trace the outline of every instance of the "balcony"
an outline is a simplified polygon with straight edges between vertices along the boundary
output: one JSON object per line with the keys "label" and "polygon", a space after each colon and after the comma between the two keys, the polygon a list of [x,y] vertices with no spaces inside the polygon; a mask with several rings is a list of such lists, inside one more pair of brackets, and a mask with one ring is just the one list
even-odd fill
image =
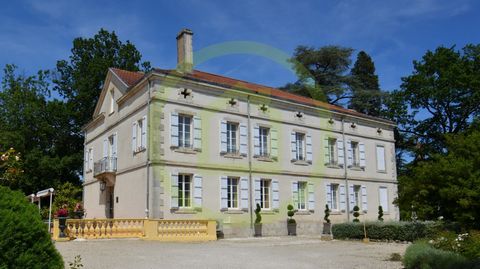
{"label": "balcony", "polygon": [[103,175],[112,174],[110,175],[115,175],[115,174],[117,170],[117,158],[115,157],[104,157],[104,158],[94,163],[94,177],[97,177]]}

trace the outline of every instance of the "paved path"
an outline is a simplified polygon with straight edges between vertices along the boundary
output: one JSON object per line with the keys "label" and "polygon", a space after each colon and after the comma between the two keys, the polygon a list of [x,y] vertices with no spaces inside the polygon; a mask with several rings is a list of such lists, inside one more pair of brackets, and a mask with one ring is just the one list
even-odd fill
{"label": "paved path", "polygon": [[64,258],[65,262],[72,261],[76,255],[81,255],[85,269],[100,268],[104,269],[137,268],[187,268],[191,269],[210,268],[283,268],[293,269],[304,268],[402,268],[401,263],[397,262],[386,261],[392,252],[403,254],[408,245],[391,243],[365,243],[353,241],[321,241],[317,238],[295,237],[269,237],[269,238],[225,239],[216,242],[198,243],[163,243],[155,241],[145,241],[136,239],[126,240],[98,240],[63,242],[57,242],[56,246]]}

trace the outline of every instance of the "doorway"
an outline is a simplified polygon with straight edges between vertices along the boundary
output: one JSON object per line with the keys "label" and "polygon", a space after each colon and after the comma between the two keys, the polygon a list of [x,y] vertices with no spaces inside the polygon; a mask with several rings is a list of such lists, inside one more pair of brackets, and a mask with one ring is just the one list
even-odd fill
{"label": "doorway", "polygon": [[107,201],[106,206],[106,218],[114,218],[114,187],[112,186],[108,186],[110,187],[107,187],[106,197]]}

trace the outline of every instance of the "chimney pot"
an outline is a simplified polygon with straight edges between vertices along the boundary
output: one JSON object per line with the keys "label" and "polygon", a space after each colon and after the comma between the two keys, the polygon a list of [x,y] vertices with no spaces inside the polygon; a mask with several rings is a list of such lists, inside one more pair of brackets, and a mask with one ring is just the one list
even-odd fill
{"label": "chimney pot", "polygon": [[192,42],[193,32],[189,29],[184,28],[180,31],[176,37],[177,41],[177,70],[183,73],[188,73],[192,72],[193,68],[193,47]]}

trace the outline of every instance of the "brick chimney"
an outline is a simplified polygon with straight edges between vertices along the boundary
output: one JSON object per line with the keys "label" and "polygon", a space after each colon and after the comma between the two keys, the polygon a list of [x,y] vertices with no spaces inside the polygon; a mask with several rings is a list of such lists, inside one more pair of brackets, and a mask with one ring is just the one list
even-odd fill
{"label": "brick chimney", "polygon": [[192,72],[193,68],[193,49],[192,42],[193,32],[189,29],[185,28],[179,32],[176,38],[177,40],[177,70],[183,73],[188,73]]}

